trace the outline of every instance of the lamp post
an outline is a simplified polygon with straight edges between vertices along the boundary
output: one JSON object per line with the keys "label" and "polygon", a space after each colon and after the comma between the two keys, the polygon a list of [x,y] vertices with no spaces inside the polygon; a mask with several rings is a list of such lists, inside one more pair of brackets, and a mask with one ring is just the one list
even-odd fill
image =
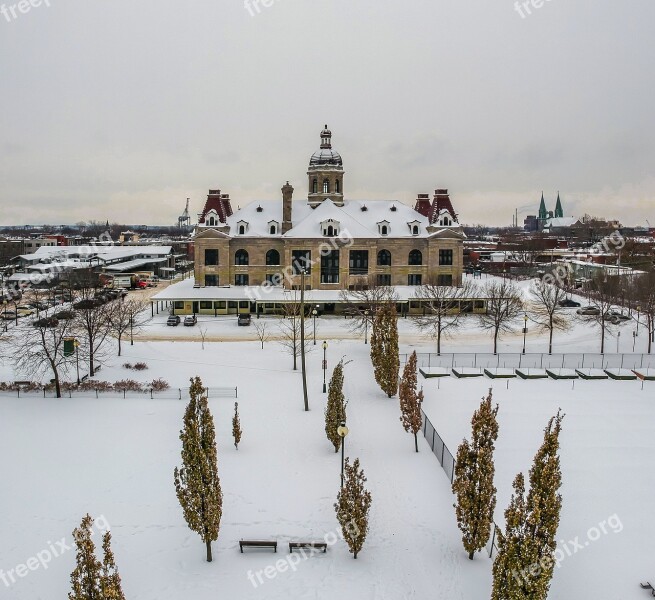
{"label": "lamp post", "polygon": [[337,430],[338,435],[341,437],[341,447],[342,451],[341,460],[341,488],[345,487],[344,486],[344,472],[345,450],[345,439],[349,432],[349,430],[346,424],[343,420]]}
{"label": "lamp post", "polygon": [[316,345],[316,319],[318,312],[317,313],[317,308],[314,308],[312,312],[313,319],[314,321],[313,326],[314,324],[313,339],[313,345]]}
{"label": "lamp post", "polygon": [[130,316],[130,345],[133,346],[133,316]]}
{"label": "lamp post", "polygon": [[621,333],[619,330],[617,333],[617,354],[619,353],[619,349],[620,337]]}
{"label": "lamp post", "polygon": [[323,366],[323,393],[326,393],[326,375],[327,365],[326,352],[328,345],[326,341],[323,341],[322,345],[324,354],[322,368]]}
{"label": "lamp post", "polygon": [[3,300],[4,314],[4,319],[3,317],[4,323],[4,331],[7,332],[7,321],[6,317],[7,307],[7,300],[5,299]]}
{"label": "lamp post", "polygon": [[524,320],[523,339],[523,347],[522,354],[526,354],[526,341],[527,327],[528,317],[527,312],[524,316]]}
{"label": "lamp post", "polygon": [[75,338],[74,343],[76,358],[77,380],[77,384],[79,387],[80,383],[79,360],[79,353],[78,349],[80,344],[78,340],[76,339]]}
{"label": "lamp post", "polygon": [[367,308],[364,312],[365,318],[365,344],[368,344],[368,328],[369,316],[370,312]]}
{"label": "lamp post", "polygon": [[639,326],[639,322],[641,306],[639,304],[636,308],[637,312],[637,323],[636,336],[638,336]]}

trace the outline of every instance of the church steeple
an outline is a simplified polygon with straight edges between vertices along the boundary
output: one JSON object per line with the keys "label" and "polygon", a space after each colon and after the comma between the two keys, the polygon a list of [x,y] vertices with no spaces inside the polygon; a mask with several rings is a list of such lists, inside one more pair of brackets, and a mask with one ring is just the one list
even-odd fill
{"label": "church steeple", "polygon": [[559,191],[558,192],[556,206],[554,214],[555,219],[556,218],[562,218],[564,217],[562,205],[561,203]]}
{"label": "church steeple", "polygon": [[545,220],[548,218],[548,214],[546,208],[543,191],[542,193],[541,200],[541,201],[539,209],[538,218],[541,220]]}
{"label": "church steeple", "polygon": [[308,181],[309,185],[308,198],[310,206],[315,207],[329,198],[338,206],[343,206],[343,180],[344,174],[342,157],[332,147],[331,139],[333,135],[326,124],[324,129],[321,133],[321,148],[311,156],[308,172]]}

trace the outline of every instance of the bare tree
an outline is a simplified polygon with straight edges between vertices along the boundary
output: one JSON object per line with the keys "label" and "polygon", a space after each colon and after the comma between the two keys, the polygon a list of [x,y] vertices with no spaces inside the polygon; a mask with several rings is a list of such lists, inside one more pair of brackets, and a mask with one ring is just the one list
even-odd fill
{"label": "bare tree", "polygon": [[201,339],[201,346],[204,351],[205,348],[205,342],[208,330],[206,327],[199,326],[198,328]]}
{"label": "bare tree", "polygon": [[141,298],[136,297],[120,301],[114,301],[110,306],[109,315],[108,315],[111,334],[118,340],[118,356],[121,356],[122,350],[122,339],[129,331],[131,340],[135,331],[138,331],[141,327],[149,318],[145,312],[148,302]]}
{"label": "bare tree", "polygon": [[12,358],[14,370],[31,378],[42,378],[48,373],[52,374],[57,399],[61,397],[61,377],[68,372],[75,359],[74,352],[64,353],[64,342],[72,336],[73,320],[51,321],[51,326],[36,326],[32,323],[26,323],[14,329],[11,333],[10,341],[13,354]]}
{"label": "bare tree", "polygon": [[531,298],[534,304],[530,313],[530,318],[538,327],[540,331],[549,333],[549,348],[548,353],[552,355],[553,337],[554,331],[567,331],[570,327],[570,321],[566,316],[566,309],[560,305],[560,302],[565,299],[567,295],[565,290],[557,285],[541,281],[537,281],[531,286],[530,290]]}
{"label": "bare tree", "polygon": [[394,288],[389,286],[375,286],[368,289],[342,290],[340,293],[340,299],[345,303],[344,314],[352,320],[349,323],[349,328],[353,333],[365,335],[365,343],[367,343],[367,332],[371,331],[372,325],[376,312],[383,306],[391,302],[396,303],[398,300],[398,296]]}
{"label": "bare tree", "polygon": [[465,282],[461,287],[428,285],[418,286],[415,291],[415,298],[421,301],[423,309],[423,315],[413,316],[412,320],[415,326],[423,333],[436,340],[437,344],[437,352],[440,356],[442,339],[450,337],[454,334],[461,324],[461,317],[465,314],[461,309],[461,301],[472,299],[474,286],[469,282]]}
{"label": "bare tree", "polygon": [[[280,337],[278,342],[293,358],[293,370],[297,370],[297,360],[301,355],[301,308],[299,302],[294,301],[284,304],[283,312],[283,316],[279,323]],[[312,351],[312,344],[311,339],[305,339],[305,353]]]}
{"label": "bare tree", "polygon": [[264,343],[270,340],[270,334],[267,329],[268,323],[265,321],[255,321],[254,325],[257,336],[261,344],[261,348],[264,349]]}
{"label": "bare tree", "polygon": [[480,325],[484,329],[492,332],[494,345],[494,354],[497,354],[498,340],[502,333],[508,333],[513,331],[513,324],[522,312],[523,308],[523,301],[521,293],[518,287],[510,281],[505,279],[494,279],[485,283],[480,289],[481,294],[486,300],[486,312],[479,315]]}
{"label": "bare tree", "polygon": [[632,280],[632,284],[630,288],[633,307],[636,311],[635,320],[646,328],[648,339],[648,353],[652,353],[652,348],[655,335],[655,272],[648,272],[648,273],[636,276]]}
{"label": "bare tree", "polygon": [[104,349],[104,344],[112,329],[110,317],[112,309],[111,304],[104,304],[98,305],[90,300],[83,301],[92,303],[83,305],[84,307],[77,308],[75,312],[75,318],[73,319],[75,330],[86,339],[86,345],[80,347],[84,347],[83,353],[88,360],[90,377],[95,374],[95,364]]}
{"label": "bare tree", "polygon": [[605,349],[606,333],[612,332],[613,318],[612,312],[615,304],[620,296],[623,285],[623,278],[616,276],[605,277],[600,275],[588,282],[589,298],[589,303],[591,308],[595,309],[595,314],[579,314],[580,319],[584,322],[596,325],[599,329],[601,334],[601,340],[600,353],[604,355]]}

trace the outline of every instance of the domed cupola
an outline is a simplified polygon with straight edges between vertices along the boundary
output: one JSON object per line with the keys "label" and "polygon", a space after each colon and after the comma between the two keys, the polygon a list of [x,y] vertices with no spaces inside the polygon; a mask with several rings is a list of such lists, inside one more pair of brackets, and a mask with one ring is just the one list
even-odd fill
{"label": "domed cupola", "polygon": [[308,198],[310,206],[315,207],[329,197],[336,205],[343,205],[343,162],[340,154],[333,149],[331,141],[332,134],[326,124],[324,129],[321,133],[321,145],[319,150],[313,154],[310,160],[308,173],[309,179],[309,193]]}

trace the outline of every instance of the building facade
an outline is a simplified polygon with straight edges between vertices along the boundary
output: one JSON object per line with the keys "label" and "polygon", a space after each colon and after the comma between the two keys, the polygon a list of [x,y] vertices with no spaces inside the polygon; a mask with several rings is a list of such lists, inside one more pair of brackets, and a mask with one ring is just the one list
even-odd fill
{"label": "building facade", "polygon": [[288,182],[281,188],[281,200],[254,202],[233,213],[229,196],[218,190],[210,190],[203,211],[199,215],[195,238],[195,285],[204,288],[273,286],[288,290],[299,289],[304,270],[305,288],[311,290],[367,289],[374,286],[460,285],[462,276],[464,235],[446,189],[438,189],[431,200],[428,194],[420,194],[413,208],[395,200],[348,200],[345,196],[343,160],[332,147],[332,135],[327,126],[321,133],[321,146],[309,161],[307,196],[293,200],[294,189]]}

